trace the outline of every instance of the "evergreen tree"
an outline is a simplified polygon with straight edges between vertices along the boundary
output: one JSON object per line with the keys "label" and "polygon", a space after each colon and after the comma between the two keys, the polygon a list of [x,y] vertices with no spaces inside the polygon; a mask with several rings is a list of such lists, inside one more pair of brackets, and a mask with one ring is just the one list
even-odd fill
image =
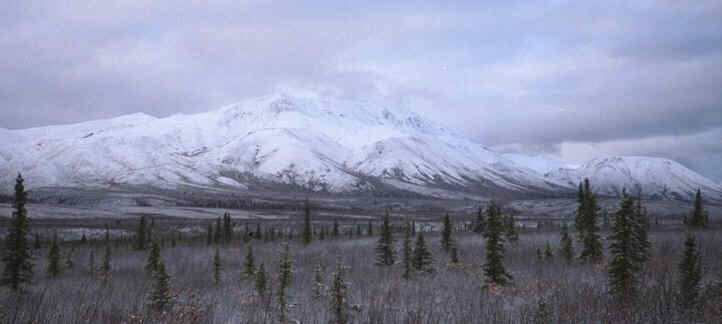
{"label": "evergreen tree", "polygon": [[707,213],[704,208],[702,196],[700,188],[696,192],[693,206],[693,210],[688,221],[688,226],[696,228],[702,228],[707,227],[707,222],[708,218]]}
{"label": "evergreen tree", "polygon": [[614,217],[614,221],[610,238],[610,248],[611,259],[608,269],[611,293],[616,297],[619,302],[627,302],[635,295],[636,273],[639,269],[637,262],[638,249],[635,235],[634,220],[634,201],[624,193],[620,208],[616,213]]}
{"label": "evergreen tree", "polygon": [[311,219],[311,211],[310,204],[307,199],[304,204],[304,225],[302,234],[303,244],[308,245],[313,241],[313,231]]}
{"label": "evergreen tree", "polygon": [[344,324],[349,323],[349,306],[347,298],[348,292],[348,285],[344,278],[344,268],[340,260],[337,263],[336,270],[334,274],[331,286],[331,309],[332,319],[330,323],[335,324]]}
{"label": "evergreen tree", "polygon": [[483,208],[480,206],[477,212],[477,216],[474,225],[473,232],[480,234],[482,234],[485,230],[486,226],[486,222],[483,211]]}
{"label": "evergreen tree", "polygon": [[544,255],[545,259],[547,260],[551,260],[553,257],[553,249],[549,243],[548,241],[545,246]]}
{"label": "evergreen tree", "polygon": [[220,254],[218,247],[217,249],[216,247],[213,259],[213,279],[215,286],[219,286],[221,282],[221,274],[222,266]]}
{"label": "evergreen tree", "polygon": [[377,242],[376,249],[376,264],[382,266],[392,266],[395,261],[395,256],[393,236],[390,221],[390,216],[388,210],[387,210],[382,223],[381,234]]}
{"label": "evergreen tree", "polygon": [[80,240],[80,243],[83,245],[87,244],[87,238],[85,234],[83,233]]}
{"label": "evergreen tree", "polygon": [[288,311],[287,290],[290,286],[292,279],[292,267],[293,267],[288,244],[285,244],[281,256],[279,266],[279,287],[278,294],[279,316],[279,323],[286,323],[288,320]]}
{"label": "evergreen tree", "polygon": [[553,323],[551,309],[550,311],[549,307],[543,299],[539,299],[536,310],[534,314],[534,318],[533,323],[536,324],[546,324]]}
{"label": "evergreen tree", "polygon": [[223,234],[221,218],[220,217],[216,219],[216,225],[214,231],[213,242],[216,244],[220,244],[222,240]]}
{"label": "evergreen tree", "polygon": [[458,255],[458,251],[456,246],[452,246],[450,253],[450,264],[453,265],[457,265],[460,263]]}
{"label": "evergreen tree", "polygon": [[154,218],[150,217],[150,223],[147,230],[147,234],[145,239],[144,246],[147,247],[154,241],[153,237],[154,229],[155,225]]}
{"label": "evergreen tree", "polygon": [[408,222],[404,232],[404,239],[402,249],[402,259],[404,270],[402,277],[404,279],[410,279],[412,274],[413,268],[413,252],[411,244],[411,224]]}
{"label": "evergreen tree", "polygon": [[356,227],[356,235],[357,237],[361,237],[363,235],[362,232],[362,226],[360,224],[356,224],[355,229]]}
{"label": "evergreen tree", "polygon": [[518,242],[519,238],[518,236],[518,232],[516,228],[515,219],[513,215],[508,215],[510,216],[504,217],[505,229],[505,233],[507,240],[511,243],[513,243]]}
{"label": "evergreen tree", "polygon": [[230,214],[226,212],[223,217],[223,239],[226,244],[231,242],[233,237],[233,227],[232,220]]}
{"label": "evergreen tree", "polygon": [[337,219],[334,219],[332,230],[332,236],[337,239],[340,233],[339,228],[339,224]]}
{"label": "evergreen tree", "polygon": [[48,254],[48,261],[47,272],[50,277],[55,277],[59,276],[62,270],[60,264],[60,252],[58,243],[57,238],[57,234],[55,234],[50,246]]}
{"label": "evergreen tree", "polygon": [[642,268],[649,258],[650,254],[651,244],[648,237],[649,221],[646,211],[642,204],[641,195],[640,193],[636,202],[632,222],[634,237],[635,257],[635,261],[638,267]]}
{"label": "evergreen tree", "polygon": [[256,225],[256,229],[254,235],[255,239],[260,240],[264,239],[263,238],[263,237],[262,231],[260,223],[257,223]]}
{"label": "evergreen tree", "polygon": [[160,259],[160,247],[157,242],[153,242],[150,249],[147,260],[145,268],[146,272],[150,275],[154,275],[154,272],[158,270]]}
{"label": "evergreen tree", "polygon": [[560,255],[565,259],[567,263],[571,263],[574,257],[574,253],[573,242],[569,234],[568,229],[568,225],[564,222],[561,227],[560,249],[559,250]]}
{"label": "evergreen tree", "polygon": [[73,269],[74,265],[73,257],[74,253],[74,249],[72,248],[71,248],[66,255],[65,261],[65,265],[66,269],[70,270]]}
{"label": "evergreen tree", "polygon": [[255,259],[253,253],[252,246],[249,244],[247,247],[247,251],[246,256],[244,262],[244,267],[243,274],[242,272],[243,277],[249,278],[253,277],[256,273],[255,263]]}
{"label": "evergreen tree", "polygon": [[325,295],[326,287],[323,280],[323,266],[320,261],[314,269],[314,283],[312,289],[312,298],[316,300],[319,299]]}
{"label": "evergreen tree", "polygon": [[95,273],[96,268],[95,261],[95,255],[94,250],[90,250],[88,260],[88,271],[91,275]]}
{"label": "evergreen tree", "polygon": [[41,241],[40,237],[38,233],[35,233],[34,236],[34,243],[33,248],[36,250],[41,249],[42,247]]}
{"label": "evergreen tree", "polygon": [[582,244],[582,250],[579,258],[584,261],[598,262],[602,260],[603,252],[601,241],[599,234],[599,227],[597,224],[597,218],[598,208],[595,196],[591,189],[589,180],[585,178],[581,192],[581,202],[578,210],[577,221],[577,225],[579,233],[579,237]]}
{"label": "evergreen tree", "polygon": [[292,279],[293,265],[291,257],[289,245],[288,244],[284,244],[280,259],[279,268],[279,282],[282,289],[290,287]]}
{"label": "evergreen tree", "polygon": [[141,216],[139,220],[139,222],[136,234],[135,249],[138,250],[145,250],[146,246],[147,239],[146,237],[147,233],[146,222],[146,218],[145,216]]}
{"label": "evergreen tree", "polygon": [[679,306],[682,311],[686,313],[692,314],[696,313],[699,305],[699,298],[700,284],[702,276],[701,263],[701,258],[697,246],[695,237],[688,233],[684,244],[685,246],[683,257],[679,265]]}
{"label": "evergreen tree", "polygon": [[506,270],[503,264],[504,254],[504,240],[502,236],[505,228],[500,209],[494,202],[491,202],[487,209],[487,228],[484,234],[486,241],[485,249],[486,255],[486,261],[483,267],[485,277],[485,287],[492,285],[508,285],[513,278]]}
{"label": "evergreen tree", "polygon": [[24,180],[20,174],[16,180],[14,197],[12,218],[7,229],[6,240],[2,261],[5,265],[1,280],[0,285],[8,285],[12,290],[16,291],[20,290],[22,286],[31,282],[33,275],[33,268],[32,257],[27,236],[29,232],[29,221],[25,206],[27,199],[27,194],[24,188]]}
{"label": "evergreen tree", "polygon": [[257,292],[259,296],[263,297],[266,295],[267,287],[267,277],[264,265],[262,262],[259,267],[255,276],[255,287]]}
{"label": "evergreen tree", "polygon": [[208,225],[206,243],[207,241],[207,245],[211,245],[213,242],[213,228],[212,223],[209,223]]}
{"label": "evergreen tree", "polygon": [[416,235],[417,230],[415,220],[412,220],[411,223],[411,236],[413,237],[417,236]]}
{"label": "evergreen tree", "polygon": [[373,230],[373,225],[372,221],[369,221],[368,224],[368,228],[367,230],[368,236],[372,236],[374,235]]}
{"label": "evergreen tree", "polygon": [[[575,216],[575,227],[578,237],[578,242],[583,242],[584,240],[583,236],[585,233],[584,219],[585,213],[585,207],[586,201],[584,188],[583,183],[585,182],[580,182],[578,187],[577,198],[578,207]],[[589,181],[586,178],[585,181]]]}
{"label": "evergreen tree", "polygon": [[325,227],[322,227],[320,230],[319,236],[319,240],[323,241],[324,240],[325,240],[326,235],[326,231]]}
{"label": "evergreen tree", "polygon": [[434,271],[433,265],[433,261],[431,253],[426,245],[423,232],[421,232],[417,237],[413,254],[413,266],[415,271],[425,272],[430,273]]}
{"label": "evergreen tree", "polygon": [[101,270],[102,274],[106,277],[110,274],[111,268],[111,249],[109,244],[106,244],[104,253],[102,261]]}
{"label": "evergreen tree", "polygon": [[454,243],[452,238],[453,226],[451,222],[450,218],[447,213],[443,219],[443,225],[441,239],[441,246],[445,252],[449,252]]}
{"label": "evergreen tree", "polygon": [[[164,263],[161,258],[157,262],[156,268],[153,273],[154,283],[149,303],[152,309],[159,312],[164,311],[170,308],[173,302],[173,298],[170,291],[170,276],[167,274]],[[157,247],[157,244],[153,245]]]}

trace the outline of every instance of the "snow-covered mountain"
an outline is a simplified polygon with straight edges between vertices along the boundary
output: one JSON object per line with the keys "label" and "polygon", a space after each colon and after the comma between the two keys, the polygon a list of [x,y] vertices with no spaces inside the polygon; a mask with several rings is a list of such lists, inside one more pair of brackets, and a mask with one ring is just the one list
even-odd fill
{"label": "snow-covered mountain", "polygon": [[[577,170],[561,170],[545,176],[539,170],[559,163],[518,155],[500,154],[416,114],[404,104],[375,101],[351,101],[304,92],[282,92],[245,101],[206,113],[158,118],[142,114],[76,124],[17,130],[0,130],[0,190],[10,191],[16,172],[22,172],[30,188],[53,186],[90,187],[108,188],[118,185],[144,185],[161,188],[189,186],[252,190],[260,184],[277,184],[317,191],[348,192],[392,188],[432,195],[442,192],[461,192],[479,195],[519,194],[528,195],[572,192],[581,177],[596,175],[589,163]],[[668,169],[658,168],[651,162],[634,164],[621,173],[653,175],[627,181],[624,177],[601,177],[599,183],[616,188],[637,182],[654,189],[664,178]],[[676,164],[668,177],[674,179],[674,193],[684,183],[684,192],[697,186],[719,191],[710,181]]]}
{"label": "snow-covered mountain", "polygon": [[620,195],[625,188],[628,193],[635,195],[641,191],[643,195],[654,198],[687,200],[692,198],[699,188],[706,197],[716,200],[722,199],[722,190],[721,186],[676,162],[668,159],[636,156],[615,157],[601,158],[592,160],[575,169],[561,168],[547,174],[547,177],[571,186],[578,184],[581,179],[588,178],[593,185],[595,192],[602,195],[615,196]]}

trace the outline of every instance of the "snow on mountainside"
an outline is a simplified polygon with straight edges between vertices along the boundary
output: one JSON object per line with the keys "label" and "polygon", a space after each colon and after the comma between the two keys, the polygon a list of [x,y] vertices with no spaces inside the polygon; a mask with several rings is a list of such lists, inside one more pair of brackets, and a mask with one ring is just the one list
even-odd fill
{"label": "snow on mountainside", "polygon": [[680,199],[687,200],[692,198],[697,189],[701,190],[706,198],[719,201],[722,197],[722,186],[702,176],[674,161],[661,158],[627,156],[594,159],[575,169],[560,168],[547,174],[547,178],[566,183],[571,186],[576,185],[585,178],[589,179],[598,195],[619,196],[625,188],[628,193],[636,195],[640,190],[647,197],[670,199]]}
{"label": "snow on mountainside", "polygon": [[[546,177],[538,170],[559,164],[539,157],[529,158],[519,155],[500,154],[413,113],[413,107],[377,101],[351,101],[304,92],[283,92],[245,101],[206,113],[158,118],[142,114],[135,114],[106,120],[12,131],[0,129],[0,135],[6,140],[0,141],[0,191],[10,191],[16,172],[22,172],[30,188],[53,186],[111,187],[115,185],[143,185],[172,189],[182,185],[247,189],[259,184],[279,184],[319,191],[346,192],[361,190],[381,190],[383,186],[423,193],[458,191],[482,195],[571,193],[580,177],[587,176],[590,164],[576,171],[565,170]],[[663,183],[680,193],[701,184],[713,189],[706,179],[687,170],[683,172],[676,167],[667,175],[667,169],[653,168],[654,164],[638,163],[622,172],[654,176],[632,177],[652,189]],[[627,186],[627,178],[606,176],[600,177],[601,188]]]}
{"label": "snow on mountainside", "polygon": [[156,118],[142,114],[82,123],[2,132],[3,136],[12,140],[0,145],[0,185],[10,189],[16,172],[23,172],[30,187],[58,186],[91,186],[104,187],[120,184],[147,185],[172,189],[179,185],[247,187],[249,179],[299,186],[309,189],[336,192],[374,189],[368,177],[387,182],[417,185],[472,190],[478,189],[528,193],[555,190],[561,187],[532,171],[518,167],[514,162],[401,107],[373,101],[351,101],[319,96],[312,93],[281,93],[245,101],[207,113]]}

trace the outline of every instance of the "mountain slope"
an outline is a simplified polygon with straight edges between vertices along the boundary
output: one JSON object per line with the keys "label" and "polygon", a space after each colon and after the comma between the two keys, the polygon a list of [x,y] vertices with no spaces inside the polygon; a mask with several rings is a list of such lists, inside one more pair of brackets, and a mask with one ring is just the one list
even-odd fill
{"label": "mountain slope", "polygon": [[510,160],[415,114],[406,109],[377,102],[355,102],[303,93],[281,93],[246,101],[207,113],[156,118],[141,114],[77,124],[3,132],[11,141],[0,144],[0,185],[10,189],[15,172],[23,172],[31,187],[56,186],[90,186],[105,187],[122,184],[145,185],[174,189],[177,185],[248,187],[248,179],[303,187],[315,191],[346,192],[356,190],[374,190],[367,177],[394,180],[398,183],[472,191],[481,186],[515,193],[535,193],[558,190],[561,186],[530,170],[520,168]]}
{"label": "mountain slope", "polygon": [[644,196],[655,198],[688,200],[693,197],[697,189],[701,190],[707,198],[718,200],[722,197],[722,189],[719,185],[674,161],[661,158],[631,156],[617,157],[593,159],[576,169],[561,169],[548,173],[546,177],[572,186],[577,184],[585,178],[589,178],[594,190],[600,195],[619,196],[625,188],[629,194],[637,195],[641,191]]}
{"label": "mountain slope", "polygon": [[[0,129],[0,181],[0,191],[10,191],[16,172],[22,172],[30,188],[55,186],[111,188],[120,185],[140,185],[170,189],[189,186],[238,190],[252,190],[259,185],[341,193],[345,192],[377,190],[390,186],[401,190],[436,196],[453,192],[484,196],[571,194],[580,179],[588,175],[599,182],[601,192],[609,193],[638,182],[651,193],[659,193],[659,182],[674,190],[661,196],[675,198],[688,194],[690,188],[700,186],[714,190],[718,189],[701,176],[674,168],[670,170],[674,183],[663,182],[667,169],[656,168],[654,164],[637,163],[630,166],[614,165],[614,170],[635,175],[629,180],[622,176],[607,176],[588,164],[577,170],[560,170],[546,176],[538,171],[560,163],[518,155],[500,154],[413,113],[410,107],[378,101],[351,101],[304,92],[285,92],[248,100],[205,113],[157,118],[141,114],[75,124],[9,131]],[[641,173],[654,175],[636,176]]]}

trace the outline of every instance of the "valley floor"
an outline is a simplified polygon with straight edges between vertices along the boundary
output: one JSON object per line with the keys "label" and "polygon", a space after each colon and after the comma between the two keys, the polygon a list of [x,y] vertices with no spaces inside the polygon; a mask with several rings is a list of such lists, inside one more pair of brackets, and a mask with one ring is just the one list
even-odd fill
{"label": "valley floor", "polygon": [[[507,246],[505,263],[513,278],[512,286],[484,290],[481,266],[484,261],[484,241],[478,234],[460,231],[455,234],[461,263],[451,266],[449,255],[441,250],[438,234],[426,233],[433,256],[434,274],[416,274],[409,280],[402,279],[402,266],[381,267],[374,265],[376,236],[368,236],[364,229],[360,235],[345,233],[303,246],[297,236],[291,240],[280,236],[246,242],[235,240],[228,244],[208,245],[204,237],[183,236],[180,240],[164,238],[161,255],[169,275],[174,307],[166,313],[154,313],[147,308],[154,281],[144,270],[148,255],[147,251],[135,251],[128,240],[112,240],[111,272],[106,278],[97,273],[105,247],[102,241],[61,244],[63,271],[58,278],[50,278],[45,274],[47,246],[34,250],[36,277],[27,292],[19,297],[7,290],[0,290],[0,313],[8,323],[278,323],[277,297],[279,258],[283,244],[289,243],[293,267],[292,282],[288,292],[289,318],[302,323],[329,323],[332,312],[327,288],[331,286],[336,263],[344,264],[350,323],[533,323],[543,307],[555,323],[685,323],[694,320],[680,312],[675,291],[677,284],[677,267],[682,253],[684,234],[675,228],[653,226],[650,236],[653,245],[652,256],[641,276],[639,294],[632,304],[616,305],[608,295],[606,260],[597,265],[568,264],[557,255],[559,236],[556,231],[522,230],[519,242]],[[714,288],[722,272],[722,230],[710,230],[696,233],[700,243],[704,272],[705,298],[697,322],[715,323],[722,313],[722,294]],[[241,276],[248,246],[253,248],[256,266],[263,264],[268,274],[270,295],[265,298],[258,297],[254,280]],[[220,283],[214,283],[213,257],[217,247],[220,257]],[[323,295],[314,299],[316,268],[320,266]],[[544,249],[547,243],[554,249],[554,256],[542,259],[537,258],[537,249]],[[65,264],[66,258],[72,260],[72,268]]]}

